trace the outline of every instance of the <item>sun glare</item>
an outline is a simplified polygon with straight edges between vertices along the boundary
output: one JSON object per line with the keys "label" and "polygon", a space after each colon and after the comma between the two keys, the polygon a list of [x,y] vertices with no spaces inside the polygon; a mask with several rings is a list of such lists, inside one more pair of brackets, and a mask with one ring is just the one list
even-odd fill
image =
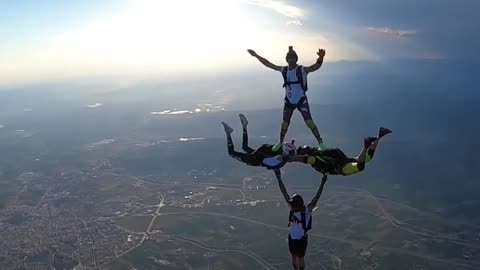
{"label": "sun glare", "polygon": [[[309,32],[298,26],[287,25],[292,18],[290,13],[276,5],[266,5],[264,1],[231,0],[131,0],[97,18],[82,22],[78,25],[70,27],[64,33],[53,33],[39,42],[29,42],[4,54],[9,65],[0,66],[0,77],[3,83],[7,81],[23,81],[36,78],[58,78],[79,75],[130,73],[146,74],[169,71],[179,74],[183,71],[205,71],[233,69],[252,64],[252,59],[247,56],[246,49],[252,48],[277,64],[284,64],[284,55],[289,45],[293,45],[299,54],[303,64],[315,61],[317,48],[327,48],[327,61],[334,61],[342,59],[360,59],[371,58],[368,52],[352,43],[330,35],[328,39],[320,33]],[[285,21],[283,25],[278,18],[284,16]],[[272,26],[271,22],[276,20],[277,26]],[[259,4],[263,9],[258,10]]]}
{"label": "sun glare", "polygon": [[176,0],[174,1],[133,1],[122,11],[109,17],[97,20],[78,30],[63,34],[55,40],[55,44],[62,44],[61,48],[79,52],[75,60],[81,62],[88,60],[97,62],[102,59],[104,64],[127,64],[145,68],[168,65],[173,68],[181,68],[186,66],[211,65],[222,65],[235,60],[239,54],[259,38],[258,29],[250,24],[246,14],[242,13],[238,1],[212,0],[199,1],[187,0]]}

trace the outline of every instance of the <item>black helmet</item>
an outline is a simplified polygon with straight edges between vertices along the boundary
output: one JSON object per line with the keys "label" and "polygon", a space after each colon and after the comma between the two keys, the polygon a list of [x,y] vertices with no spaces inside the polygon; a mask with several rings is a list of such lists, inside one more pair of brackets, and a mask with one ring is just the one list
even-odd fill
{"label": "black helmet", "polygon": [[294,61],[298,61],[298,56],[296,52],[294,51],[292,46],[289,46],[289,50],[286,55],[286,60],[288,63],[288,59],[293,57],[293,58],[297,59]]}
{"label": "black helmet", "polygon": [[292,208],[301,209],[304,207],[304,202],[303,197],[297,194],[295,194],[291,197],[290,201]]}

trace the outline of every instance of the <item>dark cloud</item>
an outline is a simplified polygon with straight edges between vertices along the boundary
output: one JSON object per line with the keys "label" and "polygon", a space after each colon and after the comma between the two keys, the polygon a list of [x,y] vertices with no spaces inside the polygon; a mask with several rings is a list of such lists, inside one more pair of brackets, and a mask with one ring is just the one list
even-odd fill
{"label": "dark cloud", "polygon": [[[306,1],[305,4],[310,12],[320,17],[324,15],[334,19],[339,27],[335,29],[339,35],[350,37],[352,41],[368,48],[386,58],[404,58],[416,54],[416,57],[464,59],[478,58],[477,50],[480,46],[480,36],[476,29],[480,23],[479,15],[480,7],[480,1],[470,0],[460,0],[456,1],[444,0],[426,0],[422,1],[412,0],[375,0],[353,1],[342,0],[330,1],[324,0],[320,1]],[[304,23],[306,27],[319,28],[312,19],[309,25]],[[384,36],[384,40],[371,35]]]}

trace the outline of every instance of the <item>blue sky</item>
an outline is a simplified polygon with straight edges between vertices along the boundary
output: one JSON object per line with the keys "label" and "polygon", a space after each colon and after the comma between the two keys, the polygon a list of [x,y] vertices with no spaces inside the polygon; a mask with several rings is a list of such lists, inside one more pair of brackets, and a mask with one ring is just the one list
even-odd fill
{"label": "blue sky", "polygon": [[43,1],[27,0],[18,1],[12,0],[2,0],[0,3],[0,32],[3,41],[9,41],[13,44],[17,44],[27,39],[34,37],[40,38],[44,35],[57,31],[65,30],[77,24],[80,24],[93,17],[103,14],[116,6],[115,1],[111,1],[107,0],[103,1],[86,0],[82,1],[58,1],[47,0]]}
{"label": "blue sky", "polygon": [[216,0],[183,0],[95,1],[91,0],[79,1],[4,1],[0,1],[0,80],[5,84],[68,77],[122,73],[153,73],[169,71],[183,72],[196,70],[200,67],[228,69],[247,67],[252,64],[244,50],[252,47],[260,54],[275,62],[283,61],[285,50],[288,45],[294,45],[303,61],[315,61],[315,50],[321,47],[327,49],[326,61],[351,60],[385,61],[395,59],[440,59],[461,60],[478,58],[476,51],[480,46],[480,35],[475,30],[479,23],[477,14],[480,9],[480,1],[470,0],[451,1],[447,0],[372,0],[356,1],[338,0],[334,1]]}

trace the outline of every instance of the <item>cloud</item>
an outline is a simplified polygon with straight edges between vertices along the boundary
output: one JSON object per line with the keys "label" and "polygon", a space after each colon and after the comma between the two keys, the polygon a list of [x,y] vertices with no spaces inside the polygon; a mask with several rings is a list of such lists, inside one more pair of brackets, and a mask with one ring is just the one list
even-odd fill
{"label": "cloud", "polygon": [[156,112],[151,112],[152,115],[175,115],[188,114],[192,114],[193,112],[194,111],[186,110],[178,110],[180,111],[174,110],[164,110],[166,111]]}
{"label": "cloud", "polygon": [[296,20],[292,20],[290,21],[289,21],[285,24],[290,25],[301,26],[304,25],[300,22],[302,21]]}
{"label": "cloud", "polygon": [[414,35],[417,33],[416,30],[406,30],[394,29],[387,27],[380,27],[382,28],[374,27],[368,27],[367,30],[373,33],[374,33],[387,37],[394,39],[405,39]]}
{"label": "cloud", "polygon": [[183,142],[192,141],[205,140],[205,138],[180,138],[179,141]]}
{"label": "cloud", "polygon": [[99,107],[103,105],[102,103],[94,103],[96,104],[87,105],[88,108],[94,108]]}
{"label": "cloud", "polygon": [[304,11],[297,7],[283,3],[283,2],[272,0],[247,0],[247,3],[265,8],[270,9],[292,20],[287,22],[287,25],[291,25],[302,26],[300,19],[304,17]]}

